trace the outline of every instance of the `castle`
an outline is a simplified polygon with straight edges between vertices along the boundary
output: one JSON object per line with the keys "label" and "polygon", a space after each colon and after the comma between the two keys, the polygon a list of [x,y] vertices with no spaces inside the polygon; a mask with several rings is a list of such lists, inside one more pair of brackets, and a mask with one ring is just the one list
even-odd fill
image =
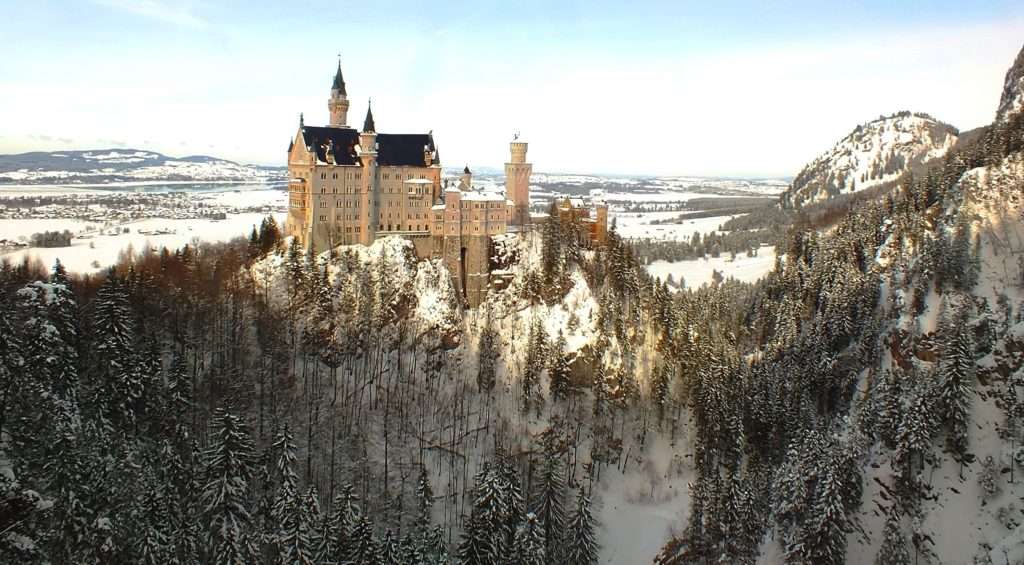
{"label": "castle", "polygon": [[460,295],[473,307],[483,301],[489,288],[492,238],[508,232],[529,229],[531,225],[529,185],[533,166],[526,161],[527,143],[515,137],[510,145],[510,159],[505,165],[505,193],[474,190],[471,171],[466,167],[456,187],[443,183],[439,152],[432,134],[378,134],[369,103],[361,131],[348,125],[349,100],[339,61],[328,100],[329,126],[306,126],[302,117],[288,150],[288,211],[285,234],[298,238],[307,249],[322,251],[341,245],[370,245],[379,237],[394,235],[410,239],[419,258],[442,258]]}

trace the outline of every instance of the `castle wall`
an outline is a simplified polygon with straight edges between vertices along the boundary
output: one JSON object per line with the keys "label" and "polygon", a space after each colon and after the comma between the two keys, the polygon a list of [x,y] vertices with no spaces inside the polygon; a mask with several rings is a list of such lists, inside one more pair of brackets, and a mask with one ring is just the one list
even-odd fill
{"label": "castle wall", "polygon": [[370,245],[377,237],[399,233],[426,233],[430,231],[431,207],[440,185],[440,167],[371,167],[376,178],[366,178],[367,169],[359,166],[320,165],[290,165],[291,177],[305,179],[303,183],[291,183],[289,187],[289,202],[288,235],[296,235],[307,245],[312,244],[315,251],[322,251],[341,245],[361,244]]}

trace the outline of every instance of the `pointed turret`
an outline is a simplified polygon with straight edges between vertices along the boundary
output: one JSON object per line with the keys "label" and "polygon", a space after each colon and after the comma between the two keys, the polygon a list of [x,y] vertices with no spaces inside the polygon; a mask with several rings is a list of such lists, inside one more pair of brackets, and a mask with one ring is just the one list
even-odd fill
{"label": "pointed turret", "polygon": [[368,103],[368,108],[362,131],[365,132],[371,132],[375,133],[375,128],[374,119],[372,113],[372,109],[370,103]]}
{"label": "pointed turret", "polygon": [[332,90],[343,96],[347,96],[346,89],[339,58],[337,70],[332,84]]}
{"label": "pointed turret", "polygon": [[347,113],[349,106],[345,84],[342,74],[339,58],[338,68],[332,84],[331,92],[328,102],[328,106],[330,114],[330,126],[335,127],[347,127]]}

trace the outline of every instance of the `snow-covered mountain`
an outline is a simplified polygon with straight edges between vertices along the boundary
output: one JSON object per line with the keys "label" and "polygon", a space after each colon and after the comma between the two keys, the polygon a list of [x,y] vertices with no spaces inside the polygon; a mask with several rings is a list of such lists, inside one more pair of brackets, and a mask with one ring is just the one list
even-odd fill
{"label": "snow-covered mountain", "polygon": [[783,197],[786,204],[796,207],[809,203],[819,202],[838,195],[851,193],[879,186],[894,181],[905,172],[944,155],[956,144],[959,133],[957,129],[925,114],[901,112],[858,126],[831,149],[804,167]]}
{"label": "snow-covered mountain", "polygon": [[284,180],[287,176],[284,168],[241,164],[209,156],[170,157],[156,152],[133,149],[105,149],[80,151],[38,152],[0,156],[0,184],[101,184],[121,182],[226,182],[253,183]]}
{"label": "snow-covered mountain", "polygon": [[1024,48],[1018,55],[1014,63],[1008,71],[1004,82],[1004,86],[997,112],[996,122],[1006,121],[1011,115],[1021,111],[1024,107]]}

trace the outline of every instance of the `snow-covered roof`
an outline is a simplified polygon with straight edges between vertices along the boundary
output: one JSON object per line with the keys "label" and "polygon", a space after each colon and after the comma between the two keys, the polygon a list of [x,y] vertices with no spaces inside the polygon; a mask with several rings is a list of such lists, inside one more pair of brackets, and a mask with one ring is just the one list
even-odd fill
{"label": "snow-covered roof", "polygon": [[463,196],[463,200],[484,201],[505,201],[505,195],[501,193],[491,192],[477,192],[466,192]]}
{"label": "snow-covered roof", "polygon": [[415,184],[428,185],[433,184],[433,181],[426,179],[411,179],[404,181],[407,184]]}

